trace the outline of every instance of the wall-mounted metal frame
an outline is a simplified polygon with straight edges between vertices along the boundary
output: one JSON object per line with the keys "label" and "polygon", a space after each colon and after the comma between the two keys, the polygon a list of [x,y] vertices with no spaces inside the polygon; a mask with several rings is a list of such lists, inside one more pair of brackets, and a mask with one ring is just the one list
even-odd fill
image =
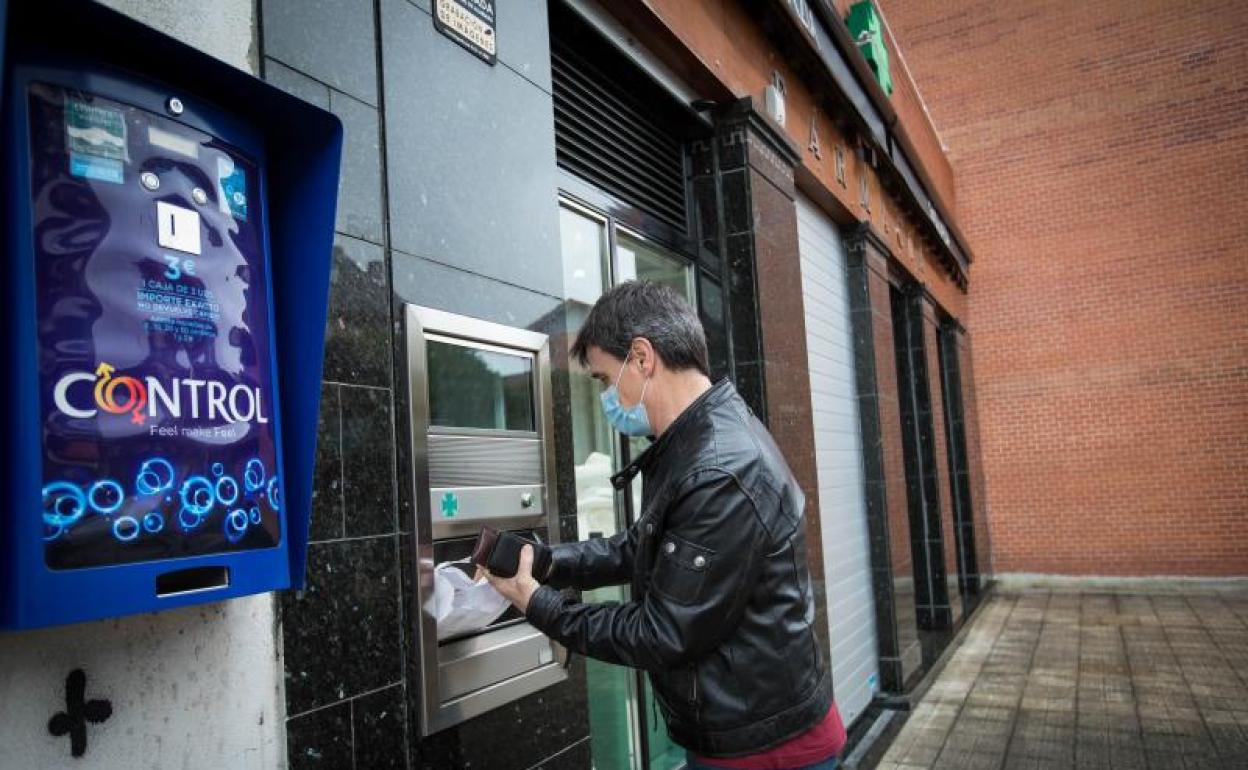
{"label": "wall-mounted metal frame", "polygon": [[[421,688],[421,735],[429,735],[566,679],[566,651],[527,623],[513,622],[492,627],[475,636],[438,643],[436,618],[433,613],[435,541],[475,535],[484,522],[498,529],[546,529],[552,542],[558,542],[558,510],[549,342],[547,335],[414,305],[404,305],[412,451],[411,483],[414,489],[417,575],[414,612]],[[428,350],[429,340],[444,341],[484,351],[514,355],[532,361],[533,431],[431,426]],[[435,517],[435,497],[445,493],[438,483],[436,463],[439,451],[465,459],[458,471],[472,476],[456,493],[466,495],[464,513],[451,518]],[[502,483],[491,484],[486,477],[494,461],[475,462],[501,453],[504,458],[529,458],[520,484],[503,474]]]}

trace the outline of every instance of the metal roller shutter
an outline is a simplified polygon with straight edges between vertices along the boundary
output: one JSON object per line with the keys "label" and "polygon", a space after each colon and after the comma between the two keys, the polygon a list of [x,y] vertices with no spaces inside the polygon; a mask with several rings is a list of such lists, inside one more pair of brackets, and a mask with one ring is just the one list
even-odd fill
{"label": "metal roller shutter", "polygon": [[847,725],[862,713],[878,689],[878,651],[865,502],[861,434],[858,411],[844,247],[836,227],[812,202],[798,196],[798,228],[815,439],[821,525],[831,647],[830,654],[836,700]]}

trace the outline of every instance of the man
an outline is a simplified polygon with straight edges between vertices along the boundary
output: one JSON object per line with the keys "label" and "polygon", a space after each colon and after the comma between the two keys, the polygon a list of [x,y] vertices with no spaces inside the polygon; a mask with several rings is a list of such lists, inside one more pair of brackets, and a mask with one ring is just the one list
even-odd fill
{"label": "man", "polygon": [[[690,768],[834,768],[846,738],[813,626],[815,612],[805,556],[804,497],[776,445],[727,380],[711,385],[704,332],[694,311],[677,292],[653,283],[628,282],[605,293],[592,308],[571,352],[604,387],[602,406],[613,428],[629,436],[656,436],[651,446],[611,480],[618,491],[641,472],[644,496],[636,524],[613,537],[553,546],[551,564],[541,583],[530,574],[534,551],[525,545],[515,578],[488,577],[496,589],[523,611],[531,624],[573,651],[605,661],[647,670],[672,739],[687,749]],[[632,600],[625,604],[584,604],[563,595],[556,588],[585,589],[630,582]]]}

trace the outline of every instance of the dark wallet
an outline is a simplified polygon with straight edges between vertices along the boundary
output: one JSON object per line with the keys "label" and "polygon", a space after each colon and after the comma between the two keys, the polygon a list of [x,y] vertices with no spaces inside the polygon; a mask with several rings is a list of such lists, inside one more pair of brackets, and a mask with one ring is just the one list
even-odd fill
{"label": "dark wallet", "polygon": [[551,549],[545,544],[523,538],[509,531],[499,531],[487,526],[483,526],[470,558],[471,563],[487,568],[494,575],[507,578],[514,577],[518,571],[521,549],[526,544],[532,546],[534,553],[532,574],[540,582],[545,578],[551,563]]}

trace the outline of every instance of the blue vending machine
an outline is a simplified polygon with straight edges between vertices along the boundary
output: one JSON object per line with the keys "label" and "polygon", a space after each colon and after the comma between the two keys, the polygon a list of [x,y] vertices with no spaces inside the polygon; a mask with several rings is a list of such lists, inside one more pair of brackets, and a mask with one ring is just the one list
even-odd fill
{"label": "blue vending machine", "polygon": [[5,322],[6,455],[0,628],[27,628],[149,611],[302,585],[304,572],[341,130],[335,117],[92,2],[49,2],[8,7],[4,56]]}

